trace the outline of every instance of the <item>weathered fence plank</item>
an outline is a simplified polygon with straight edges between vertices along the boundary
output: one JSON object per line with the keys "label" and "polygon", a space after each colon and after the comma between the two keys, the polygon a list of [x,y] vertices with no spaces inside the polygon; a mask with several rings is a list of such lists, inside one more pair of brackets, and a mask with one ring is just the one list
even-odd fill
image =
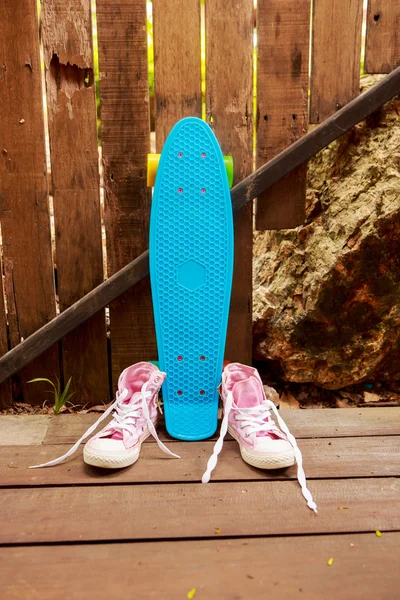
{"label": "weathered fence plank", "polygon": [[[0,357],[6,354],[8,350],[7,321],[5,310],[3,283],[3,277],[0,277]],[[8,407],[12,404],[11,380],[7,380],[0,384],[0,409]],[[1,252],[0,254],[0,273],[3,274],[3,269],[1,257]]]}
{"label": "weathered fence plank", "polygon": [[[0,104],[1,108],[0,131],[1,146],[0,211],[2,231],[5,294],[9,316],[9,333],[11,346],[15,346],[55,316],[56,312],[48,201],[41,77],[40,70],[38,24],[35,2],[24,0],[16,3],[11,0],[4,0],[0,5]],[[31,377],[48,377],[52,379],[58,374],[58,347],[51,347],[46,354],[32,364],[20,374],[19,378],[24,400],[32,403],[43,402],[37,388],[25,384]]]}
{"label": "weathered fence plank", "polygon": [[[279,0],[258,0],[257,9],[257,28],[258,32],[257,63],[257,157],[256,167],[259,167],[307,132],[308,114],[308,74],[310,23],[310,0],[287,0],[284,4]],[[273,186],[257,201],[256,212],[256,228],[261,230],[297,227],[304,222],[307,165],[304,164]]]}
{"label": "weathered fence plank", "polygon": [[166,138],[174,124],[183,117],[190,116],[202,117],[201,80],[200,27],[200,3],[196,0],[170,0],[166,3],[162,0],[153,0],[154,61],[155,103],[155,120],[156,146],[157,152],[161,152]]}
{"label": "weathered fence plank", "polygon": [[376,73],[388,73],[393,69],[400,64],[400,0],[369,0],[367,12],[366,47],[365,56],[365,72],[373,74]]}
{"label": "weathered fence plank", "polygon": [[[148,229],[150,198],[150,191],[146,186],[146,172],[147,158],[150,148],[148,70],[147,55],[146,0],[97,0],[97,11],[100,79],[101,119],[101,136],[103,155],[105,202],[105,224],[107,236],[107,254],[109,274],[113,274],[143,252],[148,247]],[[131,363],[156,358],[156,348],[149,279],[138,285],[110,305],[112,362],[112,369],[114,386],[121,371]]]}
{"label": "weathered fence plank", "polygon": [[[102,242],[101,233],[96,108],[94,78],[90,0],[42,0],[42,34],[46,72],[47,99],[56,238],[57,288],[61,312],[103,281]],[[63,339],[62,346],[64,379],[73,378],[71,389],[75,390],[74,403],[84,404],[95,399],[96,403],[109,400],[108,364],[105,314],[104,309]]]}
{"label": "weathered fence plank", "polygon": [[362,0],[314,0],[313,5],[312,36],[312,55],[310,105],[310,123],[320,123],[359,94],[361,48]]}
{"label": "weathered fence plank", "polygon": [[[206,102],[207,120],[214,129],[225,155],[232,155],[234,162],[235,182],[239,181],[252,172],[253,160],[253,26],[254,20],[252,0],[246,0],[240,4],[240,10],[236,1],[206,0]],[[230,360],[251,363],[252,355],[252,243],[253,213],[252,204],[241,211],[235,220],[235,249],[234,278],[225,355]]]}
{"label": "weathered fence plank", "polygon": [[[235,186],[230,193],[234,212],[239,210],[275,183],[376,110],[385,103],[400,93],[400,66],[381,81],[353,100],[324,122],[305,135]],[[49,323],[42,327],[0,359],[0,382],[18,371],[43,352],[51,345],[87,319],[147,276],[149,271],[148,250],[137,258]]]}

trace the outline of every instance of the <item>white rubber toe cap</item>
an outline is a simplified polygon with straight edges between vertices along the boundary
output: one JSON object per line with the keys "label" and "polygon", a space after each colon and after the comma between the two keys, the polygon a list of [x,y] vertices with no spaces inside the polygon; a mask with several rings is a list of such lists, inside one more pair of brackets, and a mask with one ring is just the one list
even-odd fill
{"label": "white rubber toe cap", "polygon": [[265,453],[281,453],[292,452],[293,454],[293,449],[291,445],[287,440],[279,439],[272,439],[268,436],[263,437],[257,437],[255,440],[254,452]]}
{"label": "white rubber toe cap", "polygon": [[240,449],[242,457],[247,463],[255,467],[263,469],[276,469],[289,467],[295,464],[295,458],[293,448],[289,442],[285,440],[274,440],[268,437],[257,437],[254,449],[249,449],[240,444]]}
{"label": "white rubber toe cap", "polygon": [[123,468],[132,465],[138,460],[140,452],[140,443],[127,450],[122,440],[116,440],[109,438],[97,438],[91,440],[85,445],[83,455],[85,463],[93,466],[105,468]]}
{"label": "white rubber toe cap", "polygon": [[122,440],[118,440],[110,438],[96,438],[88,441],[85,447],[89,449],[94,452],[105,453],[109,452],[114,453],[126,452],[125,446]]}

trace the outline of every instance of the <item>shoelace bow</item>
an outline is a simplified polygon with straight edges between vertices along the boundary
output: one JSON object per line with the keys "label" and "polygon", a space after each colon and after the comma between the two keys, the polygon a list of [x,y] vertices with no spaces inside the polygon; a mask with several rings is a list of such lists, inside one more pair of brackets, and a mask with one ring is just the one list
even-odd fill
{"label": "shoelace bow", "polygon": [[[277,419],[280,428],[285,434],[293,449],[297,465],[297,478],[300,485],[302,493],[310,509],[317,513],[317,506],[313,499],[312,495],[307,486],[305,474],[302,464],[302,455],[295,438],[291,433],[275,406],[270,400],[265,400],[264,404],[251,408],[243,408],[233,409],[245,414],[236,417],[237,420],[243,423],[242,427],[248,429],[245,435],[247,436],[258,431],[270,431],[279,430],[273,420],[265,422],[266,419],[271,417],[271,410]],[[209,483],[211,475],[218,462],[218,456],[222,449],[224,439],[227,432],[229,415],[232,410],[233,400],[233,396],[232,392],[228,392],[224,410],[224,416],[221,424],[220,435],[214,446],[213,452],[207,464],[207,468],[202,478],[202,483]]]}
{"label": "shoelace bow", "polygon": [[148,381],[142,386],[141,395],[136,401],[129,404],[123,404],[128,395],[128,391],[125,387],[121,393],[117,392],[115,401],[82,436],[71,448],[69,451],[62,456],[49,462],[29,467],[30,468],[37,468],[54,466],[63,462],[77,451],[81,443],[89,437],[97,428],[100,423],[108,417],[113,410],[115,411],[113,418],[108,425],[105,431],[113,429],[122,432],[123,430],[132,431],[135,427],[137,418],[140,418],[142,411],[151,434],[154,438],[162,451],[171,456],[177,458],[181,457],[169,450],[160,440],[150,416],[147,400],[155,393],[147,390]]}

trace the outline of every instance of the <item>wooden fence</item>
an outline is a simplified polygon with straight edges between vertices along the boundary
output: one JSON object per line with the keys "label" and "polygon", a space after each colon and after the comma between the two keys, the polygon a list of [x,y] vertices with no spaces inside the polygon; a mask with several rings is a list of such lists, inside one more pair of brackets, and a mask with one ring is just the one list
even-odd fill
{"label": "wooden fence", "polygon": [[[100,186],[91,0],[41,0],[40,20],[35,0],[3,0],[0,6],[0,209],[2,241],[0,291],[0,351],[2,355],[99,284],[104,278],[102,237],[106,238],[108,276],[116,272],[146,249],[151,192],[146,188],[146,158],[150,148],[150,98],[148,78],[148,18],[145,0],[97,0],[96,12],[98,49],[103,187]],[[304,134],[309,124],[322,122],[359,93],[363,0],[292,0],[259,0],[256,11],[252,0],[205,0],[205,6],[198,0],[152,0],[154,52],[154,116],[156,147],[159,152],[172,125],[183,116],[204,114],[220,140],[224,153],[234,155],[236,183]],[[109,307],[109,322],[103,310],[62,339],[14,377],[0,385],[0,405],[8,405],[13,397],[34,403],[44,401],[37,389],[25,383],[32,377],[72,377],[77,403],[108,401],[121,369],[136,361],[157,358],[148,278],[115,300]],[[235,276],[226,355],[232,360],[251,362],[251,282],[253,211],[249,204],[235,219]],[[365,69],[370,73],[387,73],[400,63],[399,35],[400,3],[392,0],[369,0],[366,19]],[[263,229],[297,227],[304,219],[306,166],[301,166],[267,191],[256,207],[256,227]],[[51,177],[49,182],[46,164],[50,155]],[[51,150],[46,152],[46,130]],[[100,197],[104,190],[104,216]]]}

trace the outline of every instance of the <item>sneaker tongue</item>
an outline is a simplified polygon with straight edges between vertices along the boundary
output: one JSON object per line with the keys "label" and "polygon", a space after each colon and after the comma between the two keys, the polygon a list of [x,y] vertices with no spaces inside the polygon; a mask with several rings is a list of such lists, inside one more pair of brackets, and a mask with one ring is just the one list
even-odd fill
{"label": "sneaker tongue", "polygon": [[234,384],[232,391],[235,404],[238,408],[250,408],[262,404],[264,399],[263,396],[263,391],[260,382],[253,375],[249,378],[238,382]]}
{"label": "sneaker tongue", "polygon": [[141,400],[142,394],[141,396],[141,392],[135,392],[125,400],[123,402],[124,405],[126,405],[137,402],[139,400]]}
{"label": "sneaker tongue", "polygon": [[[239,381],[234,385],[232,390],[235,404],[238,408],[251,408],[263,404],[264,400],[264,396],[262,386],[259,380],[253,376],[248,379]],[[273,431],[257,431],[255,435],[258,437],[269,437],[272,439],[279,439],[279,436]],[[269,416],[264,420],[269,422]]]}
{"label": "sneaker tongue", "polygon": [[[127,404],[133,403],[141,399],[141,392],[135,392],[122,403],[125,405],[129,405]],[[110,439],[119,440],[123,440],[123,435],[121,431],[114,431],[107,436],[108,437],[112,438]]]}

